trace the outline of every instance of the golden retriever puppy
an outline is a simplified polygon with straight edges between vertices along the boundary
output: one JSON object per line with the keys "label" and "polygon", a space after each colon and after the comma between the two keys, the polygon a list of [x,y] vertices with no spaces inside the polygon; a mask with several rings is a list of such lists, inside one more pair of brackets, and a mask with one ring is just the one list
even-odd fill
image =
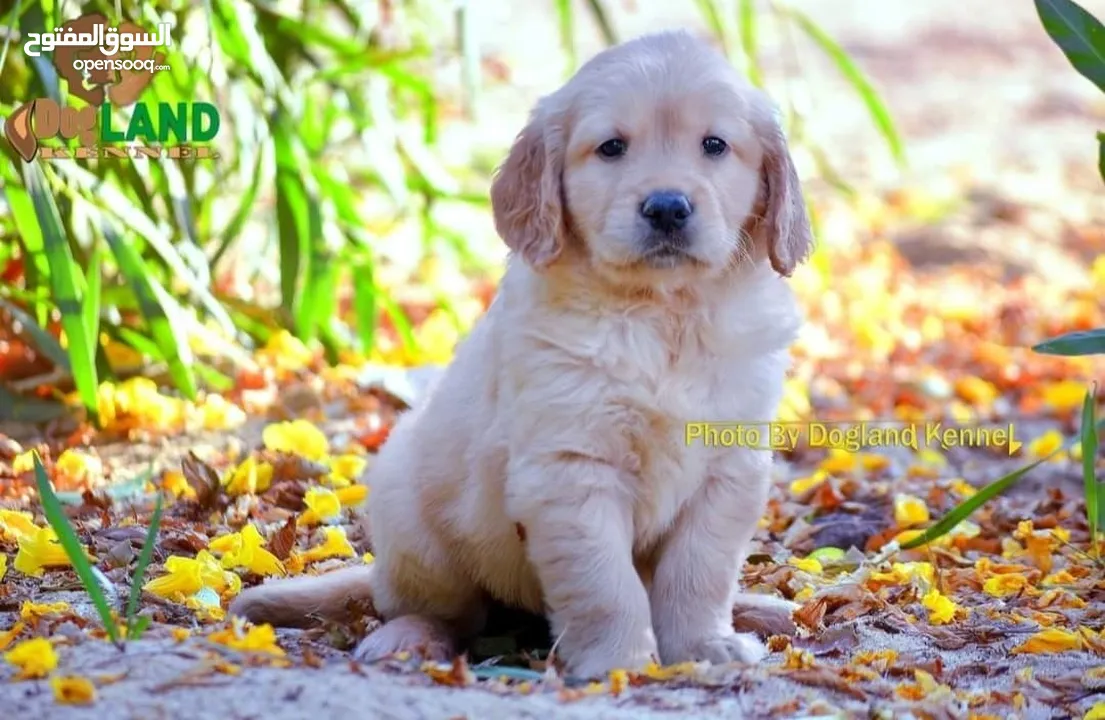
{"label": "golden retriever puppy", "polygon": [[387,623],[365,639],[357,655],[369,659],[427,644],[432,655],[447,655],[482,627],[489,599],[548,616],[568,673],[586,678],[655,661],[756,662],[766,650],[753,634],[734,631],[734,606],[762,629],[786,626],[792,604],[739,592],[740,571],[769,494],[770,451],[687,442],[687,422],[773,420],[801,315],[784,279],[810,253],[810,229],[797,177],[768,98],[742,80],[723,56],[685,32],[644,36],[603,52],[587,63],[563,88],[540,100],[495,178],[491,191],[496,227],[513,252],[497,297],[424,403],[401,418],[369,472],[368,524],[376,557],[374,565],[266,584],[242,593],[230,612],[255,620],[300,626],[314,616],[342,616],[350,600],[369,599]]}

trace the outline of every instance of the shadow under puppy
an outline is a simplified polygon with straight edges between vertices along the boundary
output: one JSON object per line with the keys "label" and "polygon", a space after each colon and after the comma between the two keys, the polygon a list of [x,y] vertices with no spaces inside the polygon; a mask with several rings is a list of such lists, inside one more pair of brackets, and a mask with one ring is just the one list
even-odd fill
{"label": "shadow under puppy", "polygon": [[370,469],[367,526],[376,558],[374,565],[273,582],[243,592],[229,610],[252,621],[301,626],[314,617],[342,617],[351,599],[369,600],[387,622],[356,649],[362,660],[419,648],[439,657],[451,654],[482,628],[490,600],[547,616],[569,674],[598,677],[613,669],[692,660],[756,662],[766,651],[755,635],[734,630],[734,609],[756,629],[773,633],[790,627],[791,602],[739,592],[740,571],[769,494],[770,451],[687,442],[687,422],[774,419],[801,314],[784,279],[811,251],[810,229],[798,181],[771,102],[742,79],[722,55],[685,32],[648,35],[605,51],[588,62],[563,88],[540,100],[493,182],[491,194],[497,230],[513,252],[496,298],[425,402],[402,417]]}

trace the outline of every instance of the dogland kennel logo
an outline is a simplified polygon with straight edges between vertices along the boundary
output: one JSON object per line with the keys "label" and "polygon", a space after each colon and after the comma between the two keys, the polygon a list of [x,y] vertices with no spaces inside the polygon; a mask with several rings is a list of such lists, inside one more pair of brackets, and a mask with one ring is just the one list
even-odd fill
{"label": "dogland kennel logo", "polygon": [[[147,33],[140,26],[128,21],[112,28],[102,14],[86,14],[49,33],[29,33],[23,51],[32,58],[52,51],[52,61],[61,78],[67,82],[70,94],[88,104],[80,108],[66,107],[49,98],[35,98],[17,108],[4,124],[5,137],[27,163],[39,156],[43,159],[164,157],[178,159],[218,158],[213,146],[195,144],[212,140],[219,130],[220,116],[213,104],[204,102],[152,103],[137,101],[157,72],[168,69],[156,47],[172,47],[171,24],[160,22],[156,33]],[[50,147],[39,142],[60,136],[65,140],[77,139],[76,147]],[[120,117],[120,111],[134,106],[126,121]]]}

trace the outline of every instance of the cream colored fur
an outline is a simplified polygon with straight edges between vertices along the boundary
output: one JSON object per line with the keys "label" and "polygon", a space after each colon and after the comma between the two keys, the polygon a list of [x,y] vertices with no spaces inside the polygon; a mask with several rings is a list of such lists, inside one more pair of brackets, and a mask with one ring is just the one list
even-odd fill
{"label": "cream colored fur", "polygon": [[[694,660],[755,662],[765,651],[757,638],[733,629],[734,606],[755,629],[788,627],[790,603],[739,593],[739,574],[769,491],[770,453],[750,448],[687,446],[684,426],[691,421],[767,421],[776,413],[801,313],[783,278],[810,252],[810,232],[797,179],[769,101],[741,79],[721,56],[686,33],[665,33],[631,41],[594,57],[563,89],[541,100],[494,181],[492,197],[498,230],[513,252],[495,302],[456,352],[456,358],[424,403],[401,418],[370,469],[368,519],[376,561],[372,566],[266,584],[243,593],[230,610],[253,620],[295,625],[348,612],[349,599],[370,599],[388,624],[367,637],[357,654],[368,659],[429,642],[432,654],[449,654],[482,626],[489,598],[548,616],[570,674],[596,677],[614,668]],[[646,194],[663,188],[685,192],[695,208],[687,227],[688,258],[671,262],[646,258],[647,230],[638,210]],[[610,161],[595,152],[611,136],[627,141],[626,155]],[[718,158],[702,153],[705,136],[723,138],[729,150]]]}

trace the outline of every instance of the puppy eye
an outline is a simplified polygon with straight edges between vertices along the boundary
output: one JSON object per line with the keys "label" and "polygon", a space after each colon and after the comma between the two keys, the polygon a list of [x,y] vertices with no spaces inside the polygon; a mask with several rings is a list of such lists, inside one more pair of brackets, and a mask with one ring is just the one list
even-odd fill
{"label": "puppy eye", "polygon": [[721,156],[728,148],[727,144],[721,139],[715,136],[708,136],[702,141],[702,145],[704,153],[709,156]]}
{"label": "puppy eye", "polygon": [[627,143],[623,140],[615,138],[606,141],[597,148],[597,153],[604,158],[612,159],[624,155],[627,149]]}

